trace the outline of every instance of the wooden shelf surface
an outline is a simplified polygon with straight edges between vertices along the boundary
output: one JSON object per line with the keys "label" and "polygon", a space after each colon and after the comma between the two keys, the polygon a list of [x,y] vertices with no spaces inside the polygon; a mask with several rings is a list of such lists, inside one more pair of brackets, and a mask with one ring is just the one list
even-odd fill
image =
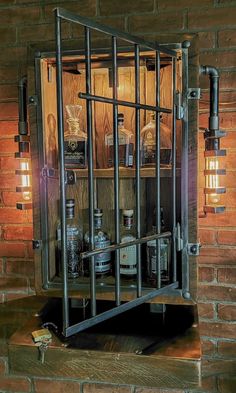
{"label": "wooden shelf surface", "polygon": [[[113,168],[110,168],[106,169],[94,169],[94,177],[97,178],[113,178],[114,176],[114,170]],[[135,178],[136,174],[136,170],[133,168],[120,168],[119,170],[119,174],[120,178]],[[156,168],[141,168],[140,173],[141,178],[153,178],[156,176],[155,169]],[[172,172],[170,167],[164,167],[160,169],[160,176],[163,178],[168,177],[172,177]],[[70,169],[75,171],[78,178],[87,178],[88,176],[88,170],[86,169],[72,169],[74,168]],[[180,174],[180,170],[178,167],[177,172],[177,176],[181,175]]]}

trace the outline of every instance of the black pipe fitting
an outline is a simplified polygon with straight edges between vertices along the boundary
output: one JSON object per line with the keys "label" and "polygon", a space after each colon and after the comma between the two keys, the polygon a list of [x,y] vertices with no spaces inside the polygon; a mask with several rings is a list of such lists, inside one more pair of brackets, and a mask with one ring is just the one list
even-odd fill
{"label": "black pipe fitting", "polygon": [[20,135],[27,135],[28,133],[27,111],[27,78],[28,77],[24,76],[20,79],[18,87],[18,112],[19,116],[18,127],[18,131]]}
{"label": "black pipe fitting", "polygon": [[218,130],[219,128],[219,79],[219,75],[218,71],[215,67],[209,66],[200,66],[200,73],[206,75],[208,75],[210,80],[210,109],[209,126],[209,130]]}

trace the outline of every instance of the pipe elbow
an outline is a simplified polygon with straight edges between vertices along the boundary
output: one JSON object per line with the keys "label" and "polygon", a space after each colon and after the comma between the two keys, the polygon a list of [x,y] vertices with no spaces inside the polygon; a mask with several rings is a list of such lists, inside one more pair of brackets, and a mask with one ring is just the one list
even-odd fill
{"label": "pipe elbow", "polygon": [[204,65],[203,67],[201,64],[200,69],[200,74],[208,75],[210,77],[215,77],[219,78],[219,73],[217,68],[212,66]]}

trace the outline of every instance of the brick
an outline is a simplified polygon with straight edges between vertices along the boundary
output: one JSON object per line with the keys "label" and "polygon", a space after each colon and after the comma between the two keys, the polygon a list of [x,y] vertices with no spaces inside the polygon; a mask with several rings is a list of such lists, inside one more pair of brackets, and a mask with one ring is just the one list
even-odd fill
{"label": "brick", "polygon": [[0,222],[6,224],[29,223],[27,222],[30,222],[28,220],[27,213],[23,211],[11,208],[4,207],[6,208],[0,208]]}
{"label": "brick", "polygon": [[222,24],[226,27],[235,25],[235,7],[220,8],[216,8],[212,9],[209,7],[208,9],[204,9],[200,11],[189,12],[188,17],[188,28],[192,30],[193,29],[207,29],[214,28],[218,29]]}
{"label": "brick", "polygon": [[25,257],[25,251],[26,253],[25,246],[23,243],[1,242],[0,242],[0,256],[3,257],[18,257],[20,258]]}
{"label": "brick", "polygon": [[231,89],[236,88],[236,72],[231,71],[221,71],[220,76],[220,87],[223,89]]}
{"label": "brick", "polygon": [[85,383],[84,385],[83,383],[83,393],[126,393],[131,393],[132,391],[132,387],[125,386],[121,386],[106,384],[99,384],[93,383],[89,384]]}
{"label": "brick", "polygon": [[228,131],[227,129],[227,133],[226,137],[222,138],[221,141],[221,148],[224,149],[231,148],[236,148],[236,140],[235,142],[236,136],[236,131]]}
{"label": "brick", "polygon": [[[236,96],[236,92],[232,90],[233,91],[228,91],[220,90],[219,95],[219,103],[222,110],[227,111],[230,109],[235,109]],[[201,94],[201,98],[199,102],[199,108],[200,110],[204,109],[209,110],[209,99],[210,101],[209,95],[209,91],[202,91]],[[222,79],[224,72],[221,72],[220,77],[220,85],[221,87]],[[233,72],[226,72],[232,75],[232,77],[236,78],[236,74]],[[222,139],[221,140],[222,143],[226,138],[227,140],[228,134],[227,137]],[[222,116],[222,112],[221,111],[220,116]]]}
{"label": "brick", "polygon": [[166,0],[158,0],[158,9],[160,9],[160,10],[173,8],[177,9],[186,8],[190,9],[193,8],[197,8],[207,6],[211,6],[212,4],[212,0],[201,0],[197,1],[197,0],[189,2],[189,0],[179,0],[178,2],[175,0],[169,0],[167,3]]}
{"label": "brick", "polygon": [[215,48],[216,44],[214,43],[216,42],[215,35],[217,33],[213,32],[207,32],[203,31],[198,33],[199,41],[199,48],[204,49],[208,49]]}
{"label": "brick", "polygon": [[1,101],[16,100],[18,96],[18,89],[16,85],[8,84],[3,84],[5,85],[0,85],[0,99]]}
{"label": "brick", "polygon": [[11,66],[15,65],[16,61],[17,58],[19,64],[20,63],[26,63],[27,55],[27,48],[23,46],[22,47],[18,46],[16,47],[4,47],[4,50],[1,50],[0,53],[0,62],[2,66],[10,65]]}
{"label": "brick", "polygon": [[220,341],[218,344],[218,352],[220,356],[231,359],[236,359],[236,342],[231,341],[229,342]]}
{"label": "brick", "polygon": [[138,387],[135,389],[135,393],[184,393],[187,391],[180,389],[170,389],[152,388],[146,388]]}
{"label": "brick", "polygon": [[[6,120],[14,120],[18,118],[18,107],[17,103],[13,102],[15,103],[0,103],[0,117],[1,121]],[[0,61],[1,63],[1,59]]]}
{"label": "brick", "polygon": [[220,393],[231,393],[236,391],[236,376],[234,375],[227,375],[221,376],[221,375],[217,377],[218,381],[218,388]]}
{"label": "brick", "polygon": [[219,319],[221,319],[227,321],[236,321],[236,305],[223,304],[219,304],[218,307],[218,315]]}
{"label": "brick", "polygon": [[19,275],[27,277],[34,277],[34,262],[29,260],[20,260],[22,261],[14,260],[7,260],[6,263],[6,273],[9,274]]}
{"label": "brick", "polygon": [[211,356],[211,357],[215,355],[216,349],[216,342],[212,340],[202,339],[201,341],[201,345],[203,356]]}
{"label": "brick", "polygon": [[172,13],[168,13],[155,15],[140,15],[129,17],[129,31],[132,33],[149,33],[153,31],[155,25],[155,31],[163,32],[179,30],[181,31],[184,27],[184,22],[183,15],[174,12]]}
{"label": "brick", "polygon": [[[96,0],[81,0],[79,2],[69,1],[70,0],[66,1],[66,9],[69,11],[88,17],[96,16]],[[56,1],[56,4],[46,5],[44,8],[44,20],[47,21],[53,21],[54,23],[54,14],[53,9],[54,11],[55,6],[60,7],[65,7],[65,2],[63,1]]]}
{"label": "brick", "polygon": [[8,207],[8,206],[15,207],[17,202],[21,199],[21,194],[19,194],[14,191],[3,191],[2,194],[1,199],[3,204]]}
{"label": "brick", "polygon": [[228,268],[218,268],[217,277],[218,281],[222,283],[223,282],[229,284],[235,284],[236,280],[236,268],[230,268],[226,267]]}
{"label": "brick", "polygon": [[[236,114],[233,112],[226,112],[224,113],[220,113],[220,119],[219,124],[221,128],[225,130],[225,129],[229,130],[230,129],[235,129]],[[208,127],[208,122],[209,114],[207,113],[201,113],[199,117],[199,127],[206,128]],[[227,135],[224,139],[226,140],[227,139]]]}
{"label": "brick", "polygon": [[[45,41],[45,37],[47,37],[47,41],[51,41],[55,39],[55,29],[54,24],[40,24],[38,25],[34,25],[34,27],[32,30],[32,26],[28,26],[20,27],[18,30],[18,39],[19,43],[22,43],[38,41]],[[70,27],[69,23],[66,23],[62,24],[62,39],[64,39],[69,38],[70,34]]]}
{"label": "brick", "polygon": [[154,8],[154,0],[144,0],[140,1],[134,0],[129,0],[129,2],[122,2],[118,0],[113,0],[112,3],[112,7],[110,0],[100,0],[100,5],[99,9],[101,15],[106,15],[125,14],[134,13],[153,12]]}
{"label": "brick", "polygon": [[5,138],[0,140],[0,150],[1,154],[4,153],[15,153],[18,149],[18,145],[13,139]]}
{"label": "brick", "polygon": [[26,278],[14,277],[0,277],[0,291],[12,291],[10,292],[19,291],[27,291],[28,287]]}
{"label": "brick", "polygon": [[31,386],[30,381],[29,379],[25,377],[20,377],[6,376],[0,378],[0,390],[2,391],[11,393],[12,392],[16,393],[21,392],[30,392],[31,390]]}
{"label": "brick", "polygon": [[236,46],[236,34],[235,30],[223,30],[218,32],[218,43],[219,47],[228,47],[228,48]]}
{"label": "brick", "polygon": [[198,306],[198,308],[199,318],[203,318],[212,319],[214,318],[214,307],[213,303],[200,303],[199,301]]}
{"label": "brick", "polygon": [[198,289],[198,299],[201,301],[236,301],[236,288],[232,287],[226,287],[214,285],[207,285],[199,284]]}
{"label": "brick", "polygon": [[217,50],[209,52],[204,52],[200,54],[200,63],[203,64],[210,64],[213,66],[221,68],[228,68],[235,67],[235,63],[236,53],[235,51],[228,51],[230,50],[224,51],[220,50]]}
{"label": "brick", "polygon": [[0,121],[0,136],[8,136],[8,137],[12,135],[12,136],[18,134],[18,123],[15,121]]}
{"label": "brick", "polygon": [[32,226],[3,226],[3,238],[6,240],[32,240],[33,236],[33,230]]}
{"label": "brick", "polygon": [[229,338],[233,339],[235,338],[235,334],[236,324],[232,323],[231,324],[227,323],[217,322],[210,322],[200,321],[199,328],[200,326],[200,335],[209,337],[222,338]]}
{"label": "brick", "polygon": [[18,82],[19,79],[18,70],[17,66],[13,64],[12,66],[5,67],[0,65],[0,77],[1,83],[12,82],[10,83],[17,82]]}
{"label": "brick", "polygon": [[[16,41],[16,28],[12,27],[0,27],[0,34],[2,42],[3,43],[4,41],[4,45],[10,44],[14,44]],[[1,15],[0,18],[1,20]]]}
{"label": "brick", "polygon": [[[210,214],[203,218],[199,218],[199,226],[204,227],[229,227],[235,226],[236,218],[236,212],[234,211],[225,211],[224,213],[220,214]],[[230,179],[231,180],[236,182],[236,174],[231,176],[227,175]]]}
{"label": "brick", "polygon": [[35,393],[46,393],[50,392],[57,393],[68,393],[66,392],[74,393],[78,393],[80,390],[80,382],[72,381],[55,380],[43,379],[34,379],[34,383]]}
{"label": "brick", "polygon": [[214,268],[210,267],[199,267],[198,271],[199,273],[199,278],[198,276],[199,282],[210,282],[214,280]]}
{"label": "brick", "polygon": [[202,245],[205,244],[215,244],[216,242],[216,232],[215,230],[203,229],[199,229],[199,234],[200,242]]}
{"label": "brick", "polygon": [[33,24],[40,19],[40,7],[11,7],[13,8],[1,9],[0,18],[0,22],[3,26],[4,25],[12,26],[22,24]]}

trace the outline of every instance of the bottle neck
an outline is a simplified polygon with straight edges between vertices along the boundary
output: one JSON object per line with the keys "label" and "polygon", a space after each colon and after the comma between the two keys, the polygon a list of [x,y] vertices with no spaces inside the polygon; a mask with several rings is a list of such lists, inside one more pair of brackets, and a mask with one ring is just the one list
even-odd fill
{"label": "bottle neck", "polygon": [[101,229],[102,227],[102,216],[94,216],[94,225],[95,229]]}
{"label": "bottle neck", "polygon": [[125,230],[131,230],[133,227],[133,216],[129,217],[130,216],[123,216],[123,225]]}
{"label": "bottle neck", "polygon": [[78,119],[71,118],[70,117],[67,121],[69,129],[70,134],[73,135],[78,135],[80,131],[80,124]]}

